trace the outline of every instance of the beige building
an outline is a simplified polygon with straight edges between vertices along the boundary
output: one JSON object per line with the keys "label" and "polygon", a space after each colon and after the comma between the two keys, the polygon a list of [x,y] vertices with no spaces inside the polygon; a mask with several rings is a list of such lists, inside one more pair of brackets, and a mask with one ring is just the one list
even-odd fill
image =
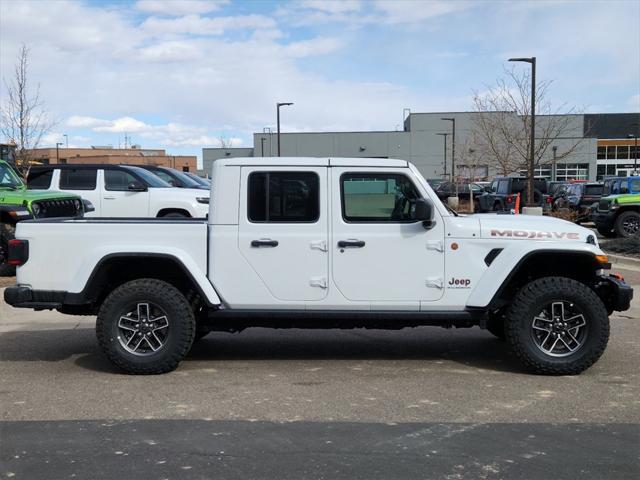
{"label": "beige building", "polygon": [[93,163],[102,164],[127,164],[150,165],[170,167],[182,171],[196,172],[197,168],[197,156],[173,155],[168,155],[164,149],[147,149],[137,148],[117,149],[106,147],[93,147],[89,148],[40,148],[32,150],[32,158],[35,164],[89,164]]}

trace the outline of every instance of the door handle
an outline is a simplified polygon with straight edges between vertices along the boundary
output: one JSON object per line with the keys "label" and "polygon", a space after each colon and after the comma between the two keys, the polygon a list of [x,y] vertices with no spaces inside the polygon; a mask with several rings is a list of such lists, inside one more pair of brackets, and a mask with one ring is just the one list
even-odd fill
{"label": "door handle", "polygon": [[361,248],[365,246],[365,241],[355,240],[342,240],[338,241],[338,247],[341,248]]}
{"label": "door handle", "polygon": [[267,239],[262,239],[258,240],[252,240],[251,243],[251,247],[257,248],[266,247],[277,247],[279,243],[275,240]]}
{"label": "door handle", "polygon": [[111,200],[117,198],[114,196],[109,196],[105,197],[102,197],[106,200]]}

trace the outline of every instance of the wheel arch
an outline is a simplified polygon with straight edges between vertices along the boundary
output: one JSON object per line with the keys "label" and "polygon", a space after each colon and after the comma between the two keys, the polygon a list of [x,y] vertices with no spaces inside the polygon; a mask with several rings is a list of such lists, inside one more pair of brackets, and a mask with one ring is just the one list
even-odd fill
{"label": "wheel arch", "polygon": [[487,306],[488,310],[500,308],[509,303],[517,291],[523,286],[531,281],[548,276],[557,276],[570,278],[586,284],[592,284],[596,278],[596,271],[604,267],[598,262],[593,253],[584,251],[582,252],[550,249],[533,251],[524,255],[511,270],[497,289]]}
{"label": "wheel arch", "polygon": [[188,209],[171,207],[172,208],[164,208],[160,209],[156,215],[156,217],[163,217],[167,215],[172,213],[176,213],[184,215],[184,216],[189,218],[193,218],[193,215],[187,210]]}
{"label": "wheel arch", "polygon": [[82,291],[78,293],[68,293],[65,297],[65,304],[72,305],[87,305],[98,306],[109,293],[123,284],[130,281],[143,278],[151,278],[165,281],[174,286],[186,296],[197,294],[207,306],[215,306],[220,304],[219,298],[212,298],[206,293],[204,288],[180,259],[172,255],[164,253],[128,253],[120,252],[107,255],[98,262],[91,273]]}

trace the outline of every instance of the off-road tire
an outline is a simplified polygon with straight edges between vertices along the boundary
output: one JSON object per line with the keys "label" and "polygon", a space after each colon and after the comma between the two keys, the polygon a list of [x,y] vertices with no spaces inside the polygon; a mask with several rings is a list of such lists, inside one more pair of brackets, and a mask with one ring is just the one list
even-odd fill
{"label": "off-road tire", "polygon": [[[533,281],[524,286],[516,295],[508,311],[505,326],[505,337],[512,351],[528,370],[538,374],[553,375],[575,375],[581,373],[595,363],[603,353],[608,341],[610,329],[606,308],[596,293],[587,286],[575,280],[563,277],[545,277]],[[576,352],[564,357],[555,357],[544,353],[535,344],[531,330],[532,321],[545,303],[561,300],[571,302],[580,308],[585,319],[587,327],[587,335],[582,346]]]}
{"label": "off-road tire", "polygon": [[597,230],[603,237],[608,238],[612,238],[616,237],[616,233],[613,229],[609,229],[602,227],[597,227]]}
{"label": "off-road tire", "polygon": [[2,249],[4,260],[0,265],[0,277],[8,277],[15,276],[16,272],[16,267],[7,263],[6,263],[8,255],[8,242],[15,238],[15,227],[16,226],[4,223],[0,223],[0,249]]}
{"label": "off-road tire", "polygon": [[633,221],[640,223],[640,213],[633,211],[627,211],[619,214],[615,222],[614,230],[618,237],[625,238],[636,238],[640,237],[640,230],[636,230],[635,234],[629,232],[624,226],[625,222]]}
{"label": "off-road tire", "polygon": [[[96,332],[99,345],[109,360],[128,374],[160,374],[174,370],[189,351],[194,340],[196,329],[194,314],[190,304],[182,293],[169,283],[154,279],[139,279],[125,283],[109,294],[100,307],[96,324]],[[166,313],[168,319],[169,331],[165,345],[156,352],[148,356],[137,356],[125,350],[118,339],[118,322],[128,305],[135,302],[150,302],[162,308]]]}

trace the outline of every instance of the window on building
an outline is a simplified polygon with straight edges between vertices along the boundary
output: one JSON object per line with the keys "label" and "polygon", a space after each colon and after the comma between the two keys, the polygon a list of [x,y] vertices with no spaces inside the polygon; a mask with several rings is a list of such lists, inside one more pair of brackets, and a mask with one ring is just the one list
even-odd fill
{"label": "window on building", "polygon": [[568,164],[558,164],[557,167],[556,174],[557,180],[561,181],[578,180],[588,180],[589,168],[588,163],[572,164],[566,163]]}
{"label": "window on building", "polygon": [[607,149],[607,154],[606,158],[609,159],[615,159],[616,157],[616,147],[614,146],[608,146]]}
{"label": "window on building", "polygon": [[133,182],[139,181],[138,179],[129,173],[123,170],[114,170],[108,169],[104,170],[105,180],[105,189],[109,191],[128,191],[128,186]]}
{"label": "window on building", "polygon": [[27,188],[35,190],[42,189],[46,190],[50,188],[53,174],[53,169],[48,169],[46,170],[30,170],[27,179]]}
{"label": "window on building", "polygon": [[628,159],[629,157],[629,147],[627,146],[617,146],[617,159]]}
{"label": "window on building", "polygon": [[97,169],[62,169],[60,172],[60,177],[59,188],[62,190],[94,190],[96,186]]}
{"label": "window on building", "polygon": [[312,223],[318,220],[320,211],[319,188],[319,176],[313,172],[254,172],[249,176],[248,189],[248,217],[251,222],[264,222],[277,223],[300,222]]}
{"label": "window on building", "polygon": [[606,147],[602,146],[601,146],[597,148],[597,159],[605,159],[606,157]]}
{"label": "window on building", "polygon": [[348,222],[388,222],[399,223],[411,221],[411,212],[416,200],[420,196],[417,190],[410,180],[405,175],[390,173],[348,173],[341,176],[342,210],[343,218]]}
{"label": "window on building", "polygon": [[[550,165],[538,165],[534,170],[534,179],[551,179],[552,166]],[[519,172],[522,177],[527,177],[528,171],[525,169]]]}
{"label": "window on building", "polygon": [[466,179],[472,181],[481,181],[488,178],[488,165],[476,165],[472,166],[464,165],[457,165],[458,173],[458,177],[461,179]]}

